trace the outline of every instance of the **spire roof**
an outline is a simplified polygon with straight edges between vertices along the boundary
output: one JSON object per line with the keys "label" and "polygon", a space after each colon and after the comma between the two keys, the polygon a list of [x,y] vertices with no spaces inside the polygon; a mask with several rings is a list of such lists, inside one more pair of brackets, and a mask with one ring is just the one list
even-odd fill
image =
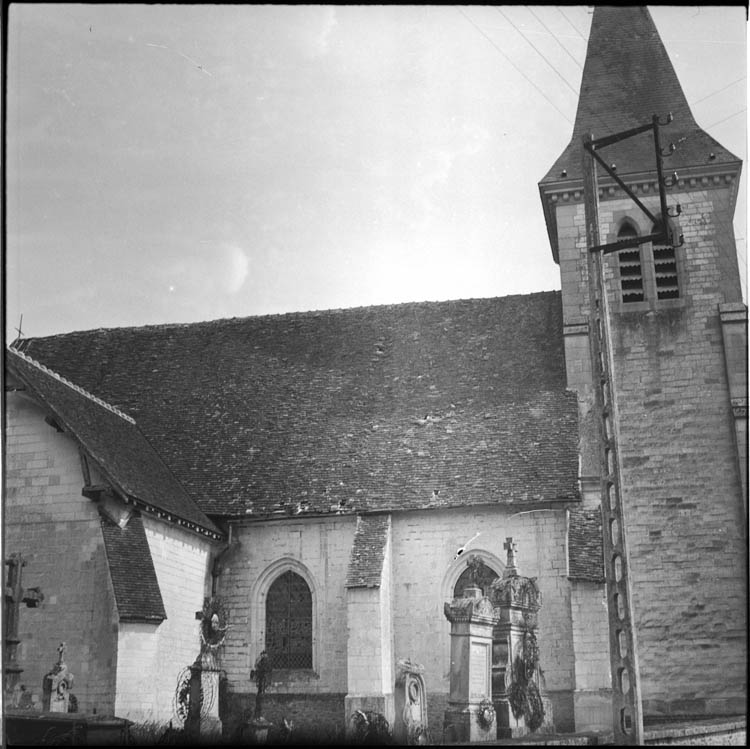
{"label": "spire roof", "polygon": [[[594,10],[580,92],[578,108],[571,141],[540,184],[581,179],[582,137],[590,132],[597,138],[618,133],[650,122],[654,113],[665,121],[668,113],[672,113],[674,121],[659,131],[663,149],[671,142],[677,145],[677,151],[664,162],[665,169],[678,171],[682,168],[727,163],[739,163],[739,159],[703,131],[695,121],[671,62],[648,10],[637,6],[596,6]],[[650,132],[610,146],[603,150],[608,161],[616,164],[619,175],[654,171],[654,147]]]}

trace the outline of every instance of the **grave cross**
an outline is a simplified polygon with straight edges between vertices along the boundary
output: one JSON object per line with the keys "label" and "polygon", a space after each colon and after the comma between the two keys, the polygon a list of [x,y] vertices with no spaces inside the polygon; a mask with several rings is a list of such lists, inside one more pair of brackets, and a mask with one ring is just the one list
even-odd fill
{"label": "grave cross", "polygon": [[504,548],[507,552],[507,567],[512,568],[516,568],[515,554],[517,550],[517,543],[514,542],[512,537],[507,537],[504,544]]}
{"label": "grave cross", "polygon": [[4,562],[8,568],[4,596],[4,643],[5,647],[4,658],[5,690],[6,694],[12,694],[17,687],[23,669],[16,663],[17,651],[20,640],[18,636],[18,630],[20,614],[20,605],[22,601],[28,608],[35,608],[43,601],[44,597],[39,588],[31,588],[24,590],[22,586],[22,570],[27,561],[19,554],[14,553]]}

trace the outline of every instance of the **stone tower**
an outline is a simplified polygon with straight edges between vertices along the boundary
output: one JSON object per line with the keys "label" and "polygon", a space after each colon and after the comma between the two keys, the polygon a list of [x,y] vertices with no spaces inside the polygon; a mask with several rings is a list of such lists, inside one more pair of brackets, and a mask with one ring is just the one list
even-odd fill
{"label": "stone tower", "polygon": [[[663,159],[670,207],[681,206],[681,215],[666,219],[674,237],[684,236],[684,243],[648,243],[602,256],[609,315],[612,401],[614,405],[622,505],[627,533],[643,714],[744,714],[746,695],[746,592],[747,308],[743,303],[732,222],[742,162],[697,126],[649,12],[645,8],[595,6],[572,141],[539,184],[554,259],[560,265],[568,386],[578,391],[583,504],[593,507],[600,502],[601,483],[589,337],[589,300],[581,144],[585,133],[600,138],[650,123],[654,114],[673,121],[659,129],[663,153],[674,142],[674,154]],[[647,132],[601,150],[609,165],[657,219],[662,221],[652,133]],[[626,192],[599,167],[599,231],[601,244],[653,232],[653,223]]]}

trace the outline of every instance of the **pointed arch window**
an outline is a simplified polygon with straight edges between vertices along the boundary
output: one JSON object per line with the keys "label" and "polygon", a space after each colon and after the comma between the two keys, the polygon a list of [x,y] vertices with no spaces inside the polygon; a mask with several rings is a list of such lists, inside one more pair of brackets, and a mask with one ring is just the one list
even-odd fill
{"label": "pointed arch window", "polygon": [[[488,595],[490,586],[499,576],[497,572],[480,559],[479,561],[477,585],[483,590],[483,595]],[[454,586],[453,595],[454,599],[463,597],[464,589],[473,586],[472,575],[472,570],[467,567],[460,575]]]}
{"label": "pointed arch window", "polygon": [[[640,247],[630,249],[618,251],[618,259],[621,295],[624,303],[642,302],[645,298],[644,279]],[[617,240],[625,240],[631,237],[637,237],[638,233],[632,222],[625,220],[619,228],[617,236]]]}
{"label": "pointed arch window", "polygon": [[312,669],[312,594],[305,580],[292,570],[288,570],[275,579],[268,590],[266,598],[266,638],[265,647],[273,669]]}

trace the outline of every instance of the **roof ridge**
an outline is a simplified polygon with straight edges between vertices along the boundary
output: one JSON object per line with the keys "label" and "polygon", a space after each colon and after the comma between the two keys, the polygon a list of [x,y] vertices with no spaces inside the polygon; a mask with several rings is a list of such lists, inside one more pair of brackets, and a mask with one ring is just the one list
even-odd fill
{"label": "roof ridge", "polygon": [[363,312],[368,311],[394,310],[399,308],[431,306],[437,307],[458,304],[492,303],[497,301],[518,298],[527,298],[560,293],[560,289],[545,289],[529,292],[519,292],[498,296],[419,300],[385,303],[367,304],[350,307],[339,307],[284,311],[286,312],[264,313],[181,322],[168,322],[94,328],[42,335],[24,339],[24,343],[68,336],[116,333],[122,331],[140,331],[155,330],[169,332],[201,326],[205,327],[230,323],[242,323],[248,321],[271,320],[296,320]]}
{"label": "roof ridge", "polygon": [[36,368],[52,377],[102,407],[112,412],[123,419],[134,425],[136,424],[134,418],[119,409],[113,405],[94,395],[80,386],[72,382],[40,362],[21,351],[11,346],[7,349]]}

